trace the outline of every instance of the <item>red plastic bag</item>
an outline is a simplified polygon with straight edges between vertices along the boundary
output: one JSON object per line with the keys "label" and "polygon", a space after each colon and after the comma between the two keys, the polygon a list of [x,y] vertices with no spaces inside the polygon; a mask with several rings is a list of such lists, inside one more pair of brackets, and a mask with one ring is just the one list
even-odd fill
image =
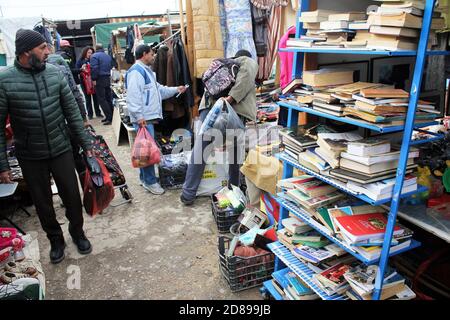
{"label": "red plastic bag", "polygon": [[8,141],[12,139],[13,137],[13,133],[9,118],[9,116],[7,116],[5,130],[6,141]]}
{"label": "red plastic bag", "polygon": [[85,87],[86,92],[88,95],[92,95],[95,94],[95,87],[93,84],[93,82],[91,76],[91,71],[89,63],[88,65],[87,63],[86,68],[84,71],[81,71],[81,75],[84,87]]}
{"label": "red plastic bag", "polygon": [[86,211],[90,216],[94,216],[109,206],[110,202],[114,199],[114,187],[109,173],[106,167],[102,161],[98,158],[96,158],[101,168],[102,172],[103,183],[100,187],[96,184],[92,178],[91,173],[86,169],[83,192],[84,190],[83,201],[84,207]]}
{"label": "red plastic bag", "polygon": [[160,163],[161,157],[161,153],[156,143],[153,138],[145,127],[141,127],[138,131],[133,147],[132,152],[132,166],[135,168],[142,168],[150,166],[156,164]]}

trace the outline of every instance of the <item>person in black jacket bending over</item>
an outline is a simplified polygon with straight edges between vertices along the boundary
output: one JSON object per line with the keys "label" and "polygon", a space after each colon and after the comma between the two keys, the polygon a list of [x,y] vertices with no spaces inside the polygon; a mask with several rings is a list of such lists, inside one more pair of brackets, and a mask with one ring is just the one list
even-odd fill
{"label": "person in black jacket bending over", "polygon": [[[91,171],[99,172],[98,163],[93,158],[89,139],[83,128],[83,122],[78,106],[63,74],[58,67],[45,63],[50,53],[45,38],[36,31],[21,29],[16,32],[16,59],[13,65],[0,72],[0,127],[4,127],[8,113],[14,134],[16,153],[26,183],[31,195],[42,226],[51,244],[50,259],[52,263],[60,263],[64,258],[65,243],[62,230],[57,220],[53,205],[50,176],[54,178],[60,196],[66,209],[66,216],[69,221],[69,232],[80,253],[87,254],[92,251],[92,247],[83,230],[82,204],[76,176],[69,134],[69,129],[74,138],[82,147]],[[11,175],[6,153],[5,132],[0,129],[0,183],[11,183]]]}

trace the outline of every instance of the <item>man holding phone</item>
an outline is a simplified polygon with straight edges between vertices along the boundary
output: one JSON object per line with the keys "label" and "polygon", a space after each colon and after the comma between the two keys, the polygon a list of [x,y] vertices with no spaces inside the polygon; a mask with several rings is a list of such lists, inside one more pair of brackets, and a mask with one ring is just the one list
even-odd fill
{"label": "man holding phone", "polygon": [[[155,57],[155,53],[151,47],[147,45],[139,45],[135,52],[136,62],[127,72],[125,78],[125,84],[127,91],[127,104],[131,121],[136,131],[141,127],[145,127],[152,136],[155,136],[153,123],[163,118],[162,111],[162,100],[164,100],[185,92],[187,87],[183,86],[175,87],[169,87],[161,85],[156,81],[156,76],[150,67],[154,63]],[[157,181],[154,165],[139,169],[141,185],[148,191],[156,195],[164,194],[164,190]]]}

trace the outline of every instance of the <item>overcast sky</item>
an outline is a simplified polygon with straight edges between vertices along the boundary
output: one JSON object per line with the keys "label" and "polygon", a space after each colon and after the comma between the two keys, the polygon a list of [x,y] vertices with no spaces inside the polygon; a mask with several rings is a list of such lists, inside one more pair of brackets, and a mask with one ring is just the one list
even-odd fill
{"label": "overcast sky", "polygon": [[178,0],[146,0],[142,1],[134,0],[36,0],[32,1],[4,0],[0,0],[0,16],[7,18],[12,17],[31,17],[42,16],[49,19],[55,20],[100,18],[121,16],[155,14],[164,13],[167,9],[174,10],[178,10]]}

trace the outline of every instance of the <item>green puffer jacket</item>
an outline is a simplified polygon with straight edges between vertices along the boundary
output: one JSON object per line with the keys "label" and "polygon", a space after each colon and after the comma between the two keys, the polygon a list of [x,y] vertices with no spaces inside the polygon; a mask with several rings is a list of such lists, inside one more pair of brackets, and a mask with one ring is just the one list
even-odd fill
{"label": "green puffer jacket", "polygon": [[[31,160],[38,160],[54,158],[72,149],[69,137],[69,131],[85,151],[91,149],[91,145],[83,127],[83,122],[76,102],[62,72],[55,66],[46,63],[45,69],[39,72],[23,68],[16,59],[15,64],[0,72],[0,128],[4,128],[7,114],[9,114],[14,137],[17,158]],[[0,129],[0,172],[9,170],[6,154],[6,145],[4,129]]]}

